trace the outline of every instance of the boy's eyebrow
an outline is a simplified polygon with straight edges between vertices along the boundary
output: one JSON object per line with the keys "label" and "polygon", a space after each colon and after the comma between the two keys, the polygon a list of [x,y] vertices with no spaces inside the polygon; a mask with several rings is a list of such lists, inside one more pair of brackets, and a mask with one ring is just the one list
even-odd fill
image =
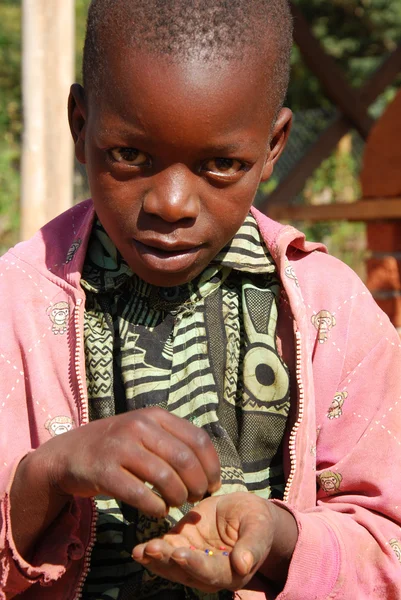
{"label": "boy's eyebrow", "polygon": [[[243,150],[244,146],[240,143],[232,143],[228,144],[211,144],[210,147],[205,148],[205,150],[209,151],[218,152],[223,152],[234,153]],[[249,140],[248,139],[246,143],[248,147],[253,145],[251,141]]]}
{"label": "boy's eyebrow", "polygon": [[[235,143],[235,142],[225,144],[225,143],[212,143],[203,148],[204,152],[209,152],[214,154],[222,152],[223,153],[234,153],[243,151],[245,148],[251,151],[258,148],[258,144],[250,139],[245,140],[247,141]],[[129,128],[118,128],[117,130],[105,129],[101,132],[105,135],[112,133],[117,134],[128,139],[131,137],[137,137],[139,140],[141,137],[146,138],[146,134],[139,128],[127,127]],[[99,134],[100,141],[103,135]]]}

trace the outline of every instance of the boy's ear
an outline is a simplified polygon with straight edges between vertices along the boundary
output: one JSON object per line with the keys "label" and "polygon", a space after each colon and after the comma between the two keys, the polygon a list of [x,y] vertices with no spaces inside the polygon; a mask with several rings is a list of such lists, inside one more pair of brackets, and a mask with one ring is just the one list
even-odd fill
{"label": "boy's ear", "polygon": [[292,123],[292,114],[291,110],[287,108],[283,108],[280,112],[274,126],[270,143],[270,148],[262,174],[261,181],[267,181],[272,175],[274,166],[284,149],[286,145],[289,135]]}
{"label": "boy's ear", "polygon": [[68,102],[68,112],[69,124],[75,147],[75,154],[77,159],[80,163],[85,164],[85,138],[86,118],[86,114],[84,90],[82,86],[78,84],[73,84],[71,87]]}

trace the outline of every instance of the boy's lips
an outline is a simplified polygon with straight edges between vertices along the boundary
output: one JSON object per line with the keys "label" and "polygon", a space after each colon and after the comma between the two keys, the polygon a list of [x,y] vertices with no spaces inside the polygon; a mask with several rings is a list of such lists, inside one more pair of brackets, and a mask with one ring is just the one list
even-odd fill
{"label": "boy's lips", "polygon": [[175,272],[183,270],[193,263],[201,249],[203,245],[198,245],[183,243],[168,244],[152,240],[145,242],[133,239],[133,244],[143,263],[149,268],[153,270],[159,270]]}

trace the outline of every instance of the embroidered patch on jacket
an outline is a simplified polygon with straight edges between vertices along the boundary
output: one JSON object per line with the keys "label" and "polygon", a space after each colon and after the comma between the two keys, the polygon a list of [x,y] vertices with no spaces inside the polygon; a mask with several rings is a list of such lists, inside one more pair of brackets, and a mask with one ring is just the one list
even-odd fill
{"label": "embroidered patch on jacket", "polygon": [[58,436],[71,430],[74,424],[72,419],[67,416],[58,416],[47,420],[44,426],[48,431],[52,437]]}
{"label": "embroidered patch on jacket", "polygon": [[68,303],[64,301],[61,301],[47,308],[47,313],[52,323],[52,332],[56,335],[63,335],[67,330],[67,325],[69,314],[69,307]]}
{"label": "embroidered patch on jacket", "polygon": [[401,545],[400,541],[395,538],[394,538],[389,541],[389,544],[394,552],[397,558],[397,559],[401,564]]}
{"label": "embroidered patch on jacket", "polygon": [[70,263],[73,259],[80,246],[82,242],[82,239],[78,239],[72,243],[69,249],[65,260],[65,264],[66,264]]}
{"label": "embroidered patch on jacket", "polygon": [[336,492],[340,491],[340,487],[342,480],[342,475],[328,470],[321,473],[318,477],[321,488],[329,495],[335,494]]}
{"label": "embroidered patch on jacket", "polygon": [[336,324],[336,320],[333,314],[326,310],[322,310],[317,314],[312,316],[311,320],[318,332],[318,339],[319,343],[324,343],[328,340],[329,336],[329,332]]}
{"label": "embroidered patch on jacket", "polygon": [[294,269],[292,266],[293,265],[288,264],[285,268],[285,274],[288,278],[293,280],[294,281],[296,286],[299,287],[299,282]]}
{"label": "embroidered patch on jacket", "polygon": [[328,419],[337,419],[342,416],[343,412],[342,408],[345,400],[348,396],[348,392],[344,391],[336,393],[330,406],[327,415]]}

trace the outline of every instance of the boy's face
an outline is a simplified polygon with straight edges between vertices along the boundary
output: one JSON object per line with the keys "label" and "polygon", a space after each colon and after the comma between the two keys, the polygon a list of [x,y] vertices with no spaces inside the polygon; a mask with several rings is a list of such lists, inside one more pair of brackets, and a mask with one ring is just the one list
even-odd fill
{"label": "boy's face", "polygon": [[274,164],[285,144],[291,119],[291,112],[284,108],[274,126],[275,104],[269,102],[268,77],[252,61],[220,63],[182,63],[150,54],[126,51],[119,49],[108,58],[100,92],[88,94],[85,99],[81,86],[73,85],[69,105],[69,115],[78,160],[86,164],[90,186],[96,212],[108,234],[132,270],[144,280],[158,286],[180,285],[196,277],[234,236],[248,212],[260,181],[270,178]]}

